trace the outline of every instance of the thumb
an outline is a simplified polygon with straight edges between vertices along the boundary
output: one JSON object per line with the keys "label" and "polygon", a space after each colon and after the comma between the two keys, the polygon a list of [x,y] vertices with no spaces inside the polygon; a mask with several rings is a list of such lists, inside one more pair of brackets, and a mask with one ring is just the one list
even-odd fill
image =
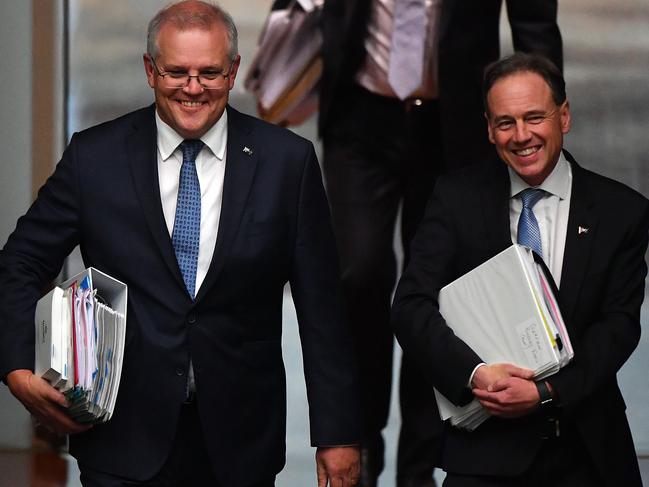
{"label": "thumb", "polygon": [[488,386],[487,389],[488,392],[498,392],[507,388],[509,382],[509,378],[505,378],[507,379],[501,379],[496,381]]}

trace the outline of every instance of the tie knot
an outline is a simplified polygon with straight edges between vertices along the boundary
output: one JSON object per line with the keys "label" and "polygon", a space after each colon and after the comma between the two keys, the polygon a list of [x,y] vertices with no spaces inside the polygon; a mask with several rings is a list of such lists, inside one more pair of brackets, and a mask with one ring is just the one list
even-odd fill
{"label": "tie knot", "polygon": [[183,163],[188,162],[195,162],[197,156],[205,144],[199,139],[185,139],[180,145],[181,150],[183,154]]}
{"label": "tie knot", "polygon": [[546,192],[544,190],[540,189],[531,188],[527,188],[520,193],[521,200],[523,205],[523,207],[531,209],[544,195]]}

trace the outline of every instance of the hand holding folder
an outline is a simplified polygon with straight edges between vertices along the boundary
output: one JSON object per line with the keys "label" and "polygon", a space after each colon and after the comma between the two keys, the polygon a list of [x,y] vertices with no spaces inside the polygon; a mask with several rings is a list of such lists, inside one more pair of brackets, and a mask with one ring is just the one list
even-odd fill
{"label": "hand holding folder", "polygon": [[[541,379],[555,373],[572,359],[574,352],[556,300],[552,292],[551,277],[546,272],[543,265],[535,261],[533,253],[527,248],[516,244],[441,289],[439,295],[439,309],[448,326],[488,364],[509,363],[532,370],[536,379]],[[464,407],[456,406],[435,390],[440,415],[443,420],[450,419],[453,425],[470,430],[475,429],[490,416],[476,399]]]}
{"label": "hand holding folder", "polygon": [[[81,423],[101,423],[109,420],[113,413],[120,381],[124,346],[125,342],[127,289],[126,285],[95,269],[90,268],[55,288],[38,302],[36,310],[36,343],[35,372],[44,378],[56,389],[62,393],[67,404],[66,415]],[[108,299],[115,309],[108,306],[99,299],[100,294]],[[51,398],[60,403],[59,398],[56,394]]]}
{"label": "hand holding folder", "polygon": [[11,392],[30,412],[38,423],[50,431],[59,435],[82,433],[93,426],[89,424],[82,424],[72,419],[65,413],[68,403],[64,395],[56,389],[45,379],[35,374],[31,370],[19,369],[7,374],[6,380]]}
{"label": "hand holding folder", "polygon": [[[533,381],[534,377],[534,371],[518,367],[511,364],[497,364],[481,366],[475,373],[473,393],[484,409],[491,414],[504,418],[515,418],[529,414],[538,407],[538,391]],[[491,373],[493,369],[501,373],[495,376]],[[486,380],[482,377],[486,375]]]}

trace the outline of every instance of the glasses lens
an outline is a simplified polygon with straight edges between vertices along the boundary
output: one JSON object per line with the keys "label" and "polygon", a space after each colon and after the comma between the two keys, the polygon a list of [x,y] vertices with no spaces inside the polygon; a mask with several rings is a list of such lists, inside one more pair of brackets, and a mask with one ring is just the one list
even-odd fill
{"label": "glasses lens", "polygon": [[205,89],[222,89],[226,84],[226,77],[220,74],[214,78],[213,74],[206,77],[202,75],[194,76],[185,75],[183,76],[177,76],[165,75],[163,79],[166,87],[177,89],[186,87],[191,81],[193,79],[197,80],[200,85]]}

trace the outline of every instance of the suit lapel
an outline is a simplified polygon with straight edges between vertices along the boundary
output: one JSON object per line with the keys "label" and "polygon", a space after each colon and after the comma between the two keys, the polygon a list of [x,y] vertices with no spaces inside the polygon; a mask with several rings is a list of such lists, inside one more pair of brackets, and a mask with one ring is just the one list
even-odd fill
{"label": "suit lapel", "polygon": [[[559,295],[563,314],[567,323],[571,322],[579,293],[590,259],[598,218],[594,207],[595,200],[588,187],[588,175],[576,162],[570,154],[564,151],[566,157],[572,166],[573,178],[569,216],[567,230]],[[491,256],[511,245],[511,238],[509,214],[509,202],[510,184],[506,167],[503,163],[501,170],[488,172],[493,175],[480,187],[482,211],[484,219],[483,231],[486,236],[485,243]]]}
{"label": "suit lapel", "polygon": [[196,297],[197,302],[201,300],[213,285],[219,273],[222,269],[227,255],[238,230],[254,177],[258,163],[259,150],[255,146],[251,127],[240,113],[228,106],[228,128],[227,155],[220,220],[216,244],[209,270]]}
{"label": "suit lapel", "polygon": [[595,200],[588,188],[587,173],[579,166],[569,153],[563,151],[572,166],[573,176],[569,215],[566,238],[560,287],[560,294],[563,313],[567,323],[571,322],[579,293],[590,259],[594,237],[598,220],[594,207]]}
{"label": "suit lapel", "polygon": [[134,123],[133,130],[127,137],[127,149],[130,159],[130,168],[136,192],[144,212],[145,218],[149,229],[166,265],[184,290],[185,286],[176,259],[165,221],[161,203],[157,165],[157,133],[155,125],[154,108],[153,104],[141,119]]}

